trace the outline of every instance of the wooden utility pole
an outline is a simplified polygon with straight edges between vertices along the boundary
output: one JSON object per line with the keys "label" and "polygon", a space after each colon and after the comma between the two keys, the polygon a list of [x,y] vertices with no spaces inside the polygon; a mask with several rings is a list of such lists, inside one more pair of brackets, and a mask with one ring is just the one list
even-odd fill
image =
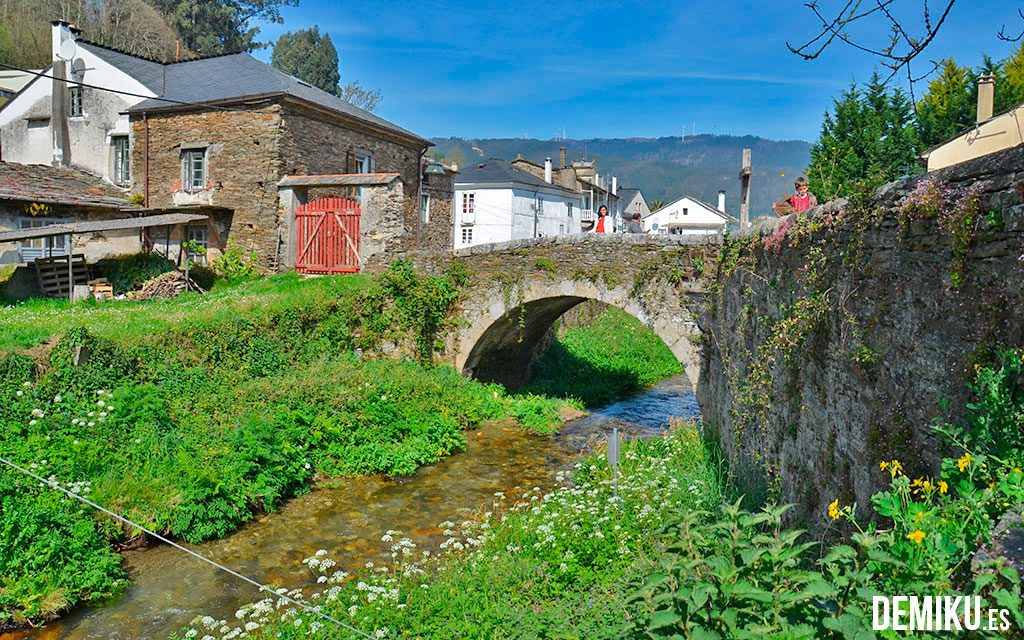
{"label": "wooden utility pole", "polygon": [[745,147],[742,152],[742,166],[740,174],[741,187],[740,214],[740,230],[746,230],[749,226],[749,206],[750,182],[752,173],[751,156],[751,149]]}

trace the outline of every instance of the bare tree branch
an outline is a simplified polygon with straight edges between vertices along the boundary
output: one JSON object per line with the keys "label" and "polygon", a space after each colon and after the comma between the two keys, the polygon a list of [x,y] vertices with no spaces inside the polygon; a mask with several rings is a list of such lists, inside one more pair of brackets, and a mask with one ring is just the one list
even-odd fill
{"label": "bare tree branch", "polygon": [[[1002,40],[1012,42],[1020,41],[1024,36],[1024,30],[1023,30],[1015,36],[1006,35],[1006,26],[1004,23],[997,35]],[[1024,10],[1018,9],[1018,14],[1023,21],[1024,19]]]}
{"label": "bare tree branch", "polygon": [[[910,68],[913,61],[930,45],[948,17],[957,0],[944,0],[944,7],[938,19],[934,21],[927,0],[923,5],[924,33],[912,34],[891,10],[895,0],[847,0],[840,10],[830,20],[819,7],[818,0],[812,0],[804,4],[820,22],[819,33],[799,46],[786,42],[790,51],[806,60],[816,59],[836,40],[875,57],[891,72],[885,82],[905,71],[909,80],[914,78]],[[890,36],[885,46],[869,45],[859,40],[851,33],[850,29],[871,16],[880,16],[888,24]],[[932,71],[937,67],[933,64]]]}

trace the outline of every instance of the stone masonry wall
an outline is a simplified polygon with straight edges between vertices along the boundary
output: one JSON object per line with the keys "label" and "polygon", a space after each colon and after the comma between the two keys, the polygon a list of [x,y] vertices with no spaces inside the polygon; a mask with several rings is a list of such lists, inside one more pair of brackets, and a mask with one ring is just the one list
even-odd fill
{"label": "stone masonry wall", "polygon": [[[205,204],[234,210],[229,232],[221,241],[233,239],[245,249],[256,250],[264,267],[274,266],[279,243],[276,184],[280,176],[279,139],[282,122],[280,106],[267,101],[248,110],[207,110],[183,113],[149,114],[149,207],[162,207],[193,204]],[[207,144],[207,189],[190,195],[181,189],[181,144]],[[133,191],[142,193],[144,189],[146,153],[145,126],[141,116],[132,116],[132,143]]]}
{"label": "stone masonry wall", "polygon": [[[748,483],[778,489],[783,501],[798,504],[797,519],[821,526],[830,500],[867,505],[889,476],[879,469],[880,460],[900,459],[911,476],[934,472],[944,452],[930,425],[943,416],[939,402],[946,397],[952,409],[962,411],[973,366],[998,346],[1024,346],[1024,146],[925,176],[886,185],[866,207],[838,202],[813,211],[798,220],[773,220],[724,247],[707,308],[697,320],[703,334],[702,375],[697,392],[708,433],[718,438],[736,470],[756,469]],[[928,201],[922,182],[934,180],[953,189],[942,208],[945,223],[917,212],[912,220],[903,203]],[[977,219],[970,215],[970,197],[960,189],[973,189],[978,196]],[[967,238],[966,250],[955,248],[954,237]]]}
{"label": "stone masonry wall", "polygon": [[[428,229],[421,229],[419,223],[419,195],[420,167],[422,148],[417,148],[414,142],[359,129],[356,125],[333,125],[325,121],[323,116],[301,107],[290,105],[285,107],[282,143],[282,155],[284,170],[287,175],[337,174],[355,172],[354,168],[348,166],[348,152],[354,149],[369,152],[375,160],[377,173],[398,173],[403,184],[401,218],[397,221],[387,220],[388,229],[399,234],[386,243],[387,253],[379,256],[379,261],[386,262],[394,258],[400,250],[415,249],[424,236],[429,236],[442,227],[448,232],[444,218],[432,218]],[[390,205],[386,210],[389,214],[395,211]],[[364,229],[362,234],[373,233],[371,229]]]}

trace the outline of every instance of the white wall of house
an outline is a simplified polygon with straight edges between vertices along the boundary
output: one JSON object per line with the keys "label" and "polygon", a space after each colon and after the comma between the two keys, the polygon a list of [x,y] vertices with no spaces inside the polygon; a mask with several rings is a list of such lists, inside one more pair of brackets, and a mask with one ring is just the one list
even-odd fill
{"label": "white wall of house", "polygon": [[684,196],[644,218],[643,222],[645,230],[653,234],[676,235],[705,235],[722,233],[728,222],[726,215],[707,205],[688,196]]}
{"label": "white wall of house", "polygon": [[[130,129],[128,116],[120,113],[143,99],[82,87],[82,116],[68,118],[71,166],[113,181],[113,136],[128,135]],[[51,98],[54,80],[38,77],[0,109],[0,160],[25,164],[52,164],[54,154],[51,122]],[[146,96],[156,95],[135,79],[100,58],[88,49],[88,45],[79,45],[73,61],[69,65],[69,76],[83,83]],[[49,67],[43,73],[48,76],[53,73]]]}
{"label": "white wall of house", "polygon": [[[496,185],[483,185],[455,184],[454,248],[508,241],[539,236],[546,237],[580,232],[581,196],[554,188],[547,190],[542,188],[535,191],[533,187],[521,187],[510,184]],[[468,211],[468,202],[472,202],[472,212]]]}

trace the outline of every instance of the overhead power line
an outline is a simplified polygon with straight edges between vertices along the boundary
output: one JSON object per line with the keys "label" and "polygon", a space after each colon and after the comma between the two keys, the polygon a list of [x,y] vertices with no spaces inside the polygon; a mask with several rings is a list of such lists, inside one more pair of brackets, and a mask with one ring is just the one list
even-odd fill
{"label": "overhead power line", "polygon": [[305,604],[241,574],[223,565],[181,545],[93,502],[88,499],[34,473],[0,456],[0,462],[72,498],[90,506],[165,543],[252,585],[276,598],[282,599],[300,608],[309,613],[329,621],[362,637],[374,640],[373,636]]}

